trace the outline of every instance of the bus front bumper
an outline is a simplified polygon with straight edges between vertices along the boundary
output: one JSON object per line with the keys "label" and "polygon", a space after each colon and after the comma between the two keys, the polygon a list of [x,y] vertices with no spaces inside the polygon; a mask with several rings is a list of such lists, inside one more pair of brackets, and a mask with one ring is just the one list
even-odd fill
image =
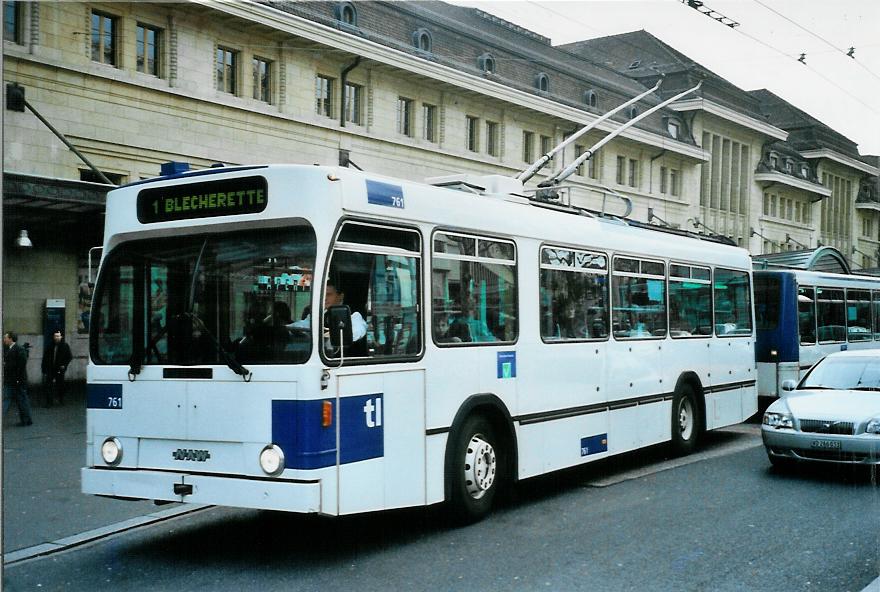
{"label": "bus front bumper", "polygon": [[82,493],[123,498],[159,500],[163,501],[227,506],[306,513],[321,513],[321,482],[277,479],[261,479],[227,476],[213,476],[175,472],[122,469],[82,468]]}

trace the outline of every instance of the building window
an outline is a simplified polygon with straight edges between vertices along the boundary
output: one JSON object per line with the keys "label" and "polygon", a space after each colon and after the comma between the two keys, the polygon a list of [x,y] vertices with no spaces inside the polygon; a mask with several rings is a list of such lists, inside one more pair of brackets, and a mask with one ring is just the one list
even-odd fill
{"label": "building window", "polygon": [[428,53],[432,52],[432,37],[428,29],[420,28],[413,33],[412,40],[414,46],[421,51]]}
{"label": "building window", "polygon": [[316,113],[329,117],[333,117],[333,101],[334,79],[323,75],[316,75]]}
{"label": "building window", "polygon": [[91,59],[97,62],[114,66],[117,64],[117,57],[116,53],[117,43],[117,18],[113,16],[93,11],[91,17]]}
{"label": "building window", "polygon": [[770,162],[770,167],[773,171],[778,169],[778,157],[774,154],[771,153],[769,160]]}
{"label": "building window", "polygon": [[271,103],[271,62],[267,60],[258,57],[254,57],[252,62],[253,66],[253,98],[267,103]]}
{"label": "building window", "polygon": [[660,194],[666,194],[668,191],[667,178],[668,172],[667,167],[661,166],[660,171]]}
{"label": "building window", "polygon": [[[83,181],[102,184],[106,184],[104,180],[94,171],[90,169],[80,169],[80,180]],[[127,181],[125,175],[103,171],[101,171],[106,178],[114,185],[118,186],[123,184]]]}
{"label": "building window", "polygon": [[535,87],[539,90],[545,92],[549,92],[550,88],[550,83],[549,78],[547,74],[542,72],[537,75],[535,79]]}
{"label": "building window", "polygon": [[680,135],[680,125],[678,121],[671,119],[667,120],[667,130],[670,136],[674,139],[678,139]]}
{"label": "building window", "polygon": [[498,157],[500,154],[499,123],[488,121],[486,123],[486,150],[489,155]]}
{"label": "building window", "polygon": [[680,174],[678,170],[674,169],[670,169],[670,185],[671,195],[676,196],[680,196]]}
{"label": "building window", "polygon": [[629,170],[628,183],[630,187],[638,187],[638,168],[639,162],[634,159],[629,159]]}
{"label": "building window", "polygon": [[422,108],[423,132],[422,136],[424,140],[432,143],[437,141],[437,106],[423,103]]}
{"label": "building window", "polygon": [[541,141],[541,156],[548,154],[553,148],[552,137],[542,135],[540,139]]}
{"label": "building window", "polygon": [[3,1],[4,17],[4,39],[18,44],[22,44],[22,14],[23,2],[17,1]]}
{"label": "building window", "polygon": [[231,49],[218,46],[216,52],[216,66],[217,90],[235,95],[237,90],[237,80],[238,52]]}
{"label": "building window", "polygon": [[626,158],[622,156],[617,156],[617,161],[616,182],[618,185],[622,185],[625,183],[626,173]]}
{"label": "building window", "polygon": [[[581,145],[576,144],[574,149],[575,161],[585,152],[585,147]],[[582,161],[578,166],[576,170],[576,174],[580,176],[584,176],[584,164]]]}
{"label": "building window", "polygon": [[413,133],[413,101],[414,100],[402,97],[398,97],[397,120],[397,132],[406,136],[412,137]]}
{"label": "building window", "polygon": [[770,216],[772,217],[776,217],[777,215],[777,199],[776,195],[771,194],[770,199]]}
{"label": "building window", "polygon": [[363,125],[362,113],[363,87],[355,84],[346,83],[344,89],[343,108],[345,121],[357,125]]}
{"label": "building window", "polygon": [[587,162],[588,170],[588,177],[595,180],[599,180],[600,176],[600,165],[601,153],[594,153]]}
{"label": "building window", "polygon": [[535,161],[534,154],[534,133],[529,131],[523,131],[523,140],[522,145],[523,149],[522,154],[522,160],[527,163],[531,163]]}
{"label": "building window", "polygon": [[352,2],[339,2],[335,8],[335,15],[337,20],[348,25],[357,26],[357,14],[355,6]]}
{"label": "building window", "polygon": [[136,29],[136,67],[137,71],[159,77],[160,33],[160,29],[146,25],[138,23]]}
{"label": "building window", "polygon": [[639,113],[638,109],[634,106],[631,106],[627,111],[627,115],[630,120],[635,118],[637,117]]}
{"label": "building window", "polygon": [[785,172],[789,174],[793,174],[793,161],[787,159],[785,162]]}
{"label": "building window", "polygon": [[863,236],[873,238],[873,221],[869,218],[864,218],[863,221]]}
{"label": "building window", "polygon": [[489,53],[483,53],[478,59],[478,66],[482,72],[492,74],[496,73],[496,62],[494,57]]}
{"label": "building window", "polygon": [[584,95],[584,103],[588,106],[592,108],[598,108],[598,98],[597,93],[593,90],[587,90]]}
{"label": "building window", "polygon": [[466,116],[466,144],[467,150],[474,152],[478,152],[479,148],[479,119],[471,116]]}
{"label": "building window", "polygon": [[809,170],[808,165],[802,163],[801,168],[801,175],[806,178],[810,177],[809,176]]}

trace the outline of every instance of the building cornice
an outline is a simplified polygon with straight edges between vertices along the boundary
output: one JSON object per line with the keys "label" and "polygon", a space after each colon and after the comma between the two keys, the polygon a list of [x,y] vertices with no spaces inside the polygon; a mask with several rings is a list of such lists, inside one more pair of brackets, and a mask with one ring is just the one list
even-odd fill
{"label": "building cornice", "polygon": [[765,172],[761,173],[756,173],[754,177],[755,181],[760,182],[767,182],[778,183],[827,197],[831,196],[832,192],[829,188],[819,184],[815,184],[805,180],[796,178],[779,172]]}
{"label": "building cornice", "polygon": [[734,110],[704,98],[695,98],[673,103],[668,108],[680,112],[701,110],[762,134],[784,141],[788,139],[788,132],[767,123],[740,113]]}
{"label": "building cornice", "polygon": [[817,149],[799,152],[801,156],[808,159],[824,158],[874,176],[880,175],[880,169],[858,160],[827,148]]}
{"label": "building cornice", "polygon": [[858,210],[865,210],[876,211],[880,212],[880,203],[872,202],[861,202],[863,203],[856,202],[854,207]]}
{"label": "building cornice", "polygon": [[[584,111],[440,64],[359,37],[264,5],[239,1],[193,0],[205,7],[324,45],[336,48],[382,64],[448,84],[468,92],[475,92],[488,97],[553,117],[585,125],[598,118]],[[620,137],[667,150],[700,161],[708,160],[702,148],[643,130],[631,128],[622,133]],[[605,122],[596,128],[605,131],[614,131],[619,125]]]}

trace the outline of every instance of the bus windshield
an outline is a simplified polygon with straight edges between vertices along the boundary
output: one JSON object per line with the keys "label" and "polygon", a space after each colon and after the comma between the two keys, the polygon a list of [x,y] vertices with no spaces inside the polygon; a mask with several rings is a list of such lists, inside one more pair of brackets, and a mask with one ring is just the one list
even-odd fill
{"label": "bus windshield", "polygon": [[153,364],[188,365],[227,363],[229,355],[239,363],[288,364],[304,363],[311,354],[310,331],[293,328],[294,321],[307,317],[316,249],[315,233],[309,225],[288,228],[252,230],[216,235],[201,235],[132,241],[116,247],[103,263],[93,305],[91,352],[95,364],[129,364],[136,366]]}

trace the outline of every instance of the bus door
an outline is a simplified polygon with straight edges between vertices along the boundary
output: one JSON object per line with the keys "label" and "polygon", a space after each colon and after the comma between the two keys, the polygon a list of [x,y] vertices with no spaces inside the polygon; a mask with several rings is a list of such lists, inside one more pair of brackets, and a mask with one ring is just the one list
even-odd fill
{"label": "bus door", "polygon": [[321,353],[329,373],[336,378],[334,411],[337,428],[338,513],[343,514],[425,504],[425,377],[420,362],[424,348],[421,296],[421,238],[418,231],[350,220],[340,227],[331,257],[323,295],[325,306],[345,304],[351,312],[353,342],[340,350],[332,347],[325,335]]}
{"label": "bus door", "polygon": [[666,279],[666,263],[625,257],[615,257],[613,261],[611,286],[612,298],[612,340],[609,344],[606,368],[606,396],[609,403],[609,433],[616,436],[608,442],[609,451],[615,452],[635,448],[643,444],[668,438],[669,429],[667,421],[651,421],[659,415],[646,401],[663,394],[663,351],[668,333]]}
{"label": "bus door", "polygon": [[710,364],[711,374],[706,402],[706,425],[707,429],[740,421],[755,412],[754,397],[749,397],[744,394],[754,392],[757,376],[755,361],[755,343],[753,330],[750,277],[748,272],[715,268],[713,286],[715,340],[711,344]]}

